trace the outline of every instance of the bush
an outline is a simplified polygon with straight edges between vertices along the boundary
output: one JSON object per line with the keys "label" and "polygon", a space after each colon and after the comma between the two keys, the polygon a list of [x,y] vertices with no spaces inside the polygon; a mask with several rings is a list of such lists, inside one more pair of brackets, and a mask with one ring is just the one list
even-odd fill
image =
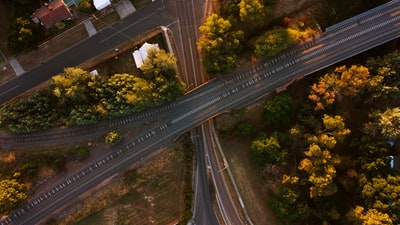
{"label": "bush", "polygon": [[88,13],[89,14],[94,12],[95,10],[93,3],[93,0],[84,0],[80,2],[78,6],[78,10],[84,13]]}
{"label": "bush", "polygon": [[106,135],[105,140],[106,143],[115,144],[119,143],[122,139],[122,137],[120,133],[113,131],[110,132]]}

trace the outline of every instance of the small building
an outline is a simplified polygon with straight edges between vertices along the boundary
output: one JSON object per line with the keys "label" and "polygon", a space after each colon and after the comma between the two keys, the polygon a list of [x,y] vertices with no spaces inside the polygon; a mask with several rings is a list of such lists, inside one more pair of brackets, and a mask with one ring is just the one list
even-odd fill
{"label": "small building", "polygon": [[149,49],[154,48],[158,50],[159,50],[159,48],[158,44],[150,44],[146,42],[137,50],[135,50],[132,54],[134,58],[135,63],[137,68],[139,68],[144,64],[144,60],[147,58],[148,52]]}
{"label": "small building", "polygon": [[111,5],[111,1],[109,0],[93,0],[93,4],[97,10],[101,10]]}
{"label": "small building", "polygon": [[54,0],[48,3],[45,3],[45,5],[38,9],[31,15],[31,19],[36,23],[40,23],[41,25],[47,29],[50,28],[58,22],[65,20],[71,19],[72,18],[72,14],[70,10],[63,0]]}

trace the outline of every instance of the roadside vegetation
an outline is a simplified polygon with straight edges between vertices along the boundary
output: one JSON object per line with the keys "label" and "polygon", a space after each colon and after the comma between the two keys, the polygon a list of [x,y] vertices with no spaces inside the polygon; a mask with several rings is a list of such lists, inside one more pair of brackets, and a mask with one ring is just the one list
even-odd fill
{"label": "roadside vegetation", "polygon": [[97,76],[78,68],[66,68],[63,73],[52,77],[46,88],[41,89],[0,108],[0,125],[13,132],[22,133],[44,130],[50,127],[92,124],[102,120],[127,115],[174,99],[184,94],[185,85],[176,78],[176,59],[171,54],[161,50],[150,49],[147,58],[141,68],[141,73],[136,75],[126,74],[106,74]]}
{"label": "roadside vegetation", "polygon": [[237,68],[237,64],[239,56],[250,52],[258,57],[263,57],[272,56],[296,43],[309,39],[314,35],[319,32],[317,24],[311,22],[305,23],[301,21],[295,22],[287,16],[283,19],[277,18],[273,15],[272,7],[277,2],[274,0],[243,0],[241,1],[230,0],[226,1],[218,1],[219,5],[217,12],[208,17],[205,23],[199,29],[202,35],[198,43],[199,48],[202,54],[202,62],[207,72],[211,74],[227,73]]}
{"label": "roadside vegetation", "polygon": [[[400,189],[400,172],[390,168],[391,156],[399,155],[400,115],[400,86],[398,74],[400,73],[400,53],[396,51],[381,57],[371,58],[361,64],[346,66],[337,66],[315,80],[309,87],[309,92],[300,92],[290,87],[287,91],[277,94],[265,102],[263,115],[264,127],[257,129],[255,124],[239,120],[234,128],[227,128],[220,124],[222,137],[229,138],[227,134],[231,133],[252,139],[248,148],[248,153],[264,177],[264,185],[270,192],[267,201],[276,218],[284,224],[398,224],[400,220],[400,197],[398,193]],[[243,130],[252,130],[252,132],[243,132]],[[308,82],[299,81],[303,85]],[[245,123],[247,128],[243,129]]]}

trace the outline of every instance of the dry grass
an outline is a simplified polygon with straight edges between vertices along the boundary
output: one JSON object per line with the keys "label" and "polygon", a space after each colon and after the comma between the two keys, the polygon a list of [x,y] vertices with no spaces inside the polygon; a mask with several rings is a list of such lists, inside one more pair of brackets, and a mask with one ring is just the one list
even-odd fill
{"label": "dry grass", "polygon": [[228,131],[228,135],[225,134],[221,135],[221,144],[224,151],[243,200],[251,219],[255,225],[274,225],[279,224],[273,215],[267,204],[268,194],[268,190],[264,181],[266,179],[262,174],[259,168],[255,166],[250,154],[250,145],[252,138],[239,137],[233,135],[233,131],[237,123],[242,122],[247,122],[253,124],[256,129],[259,130],[263,127],[262,113],[264,104],[261,102],[250,106],[245,109],[243,114],[240,113],[226,114],[217,117],[217,128],[219,131],[223,125]]}
{"label": "dry grass", "polygon": [[131,184],[124,182],[124,177],[119,177],[102,189],[94,194],[72,210],[68,212],[68,215],[57,224],[64,225],[68,225],[72,224],[81,225],[92,225],[102,224],[106,225],[121,224],[173,224],[177,222],[181,219],[184,210],[183,195],[183,148],[178,150],[166,149],[135,171],[129,173],[136,173],[136,181]]}

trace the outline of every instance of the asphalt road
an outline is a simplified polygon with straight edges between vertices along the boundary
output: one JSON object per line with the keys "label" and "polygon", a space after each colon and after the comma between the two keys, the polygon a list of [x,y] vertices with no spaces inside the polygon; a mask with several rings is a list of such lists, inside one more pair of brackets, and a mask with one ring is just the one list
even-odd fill
{"label": "asphalt road", "polygon": [[159,26],[169,24],[173,22],[173,17],[165,10],[164,1],[159,0],[144,8],[137,11],[131,15],[94,35],[80,42],[51,59],[27,72],[15,79],[1,86],[0,87],[0,105],[48,80],[54,75],[62,72],[63,68],[75,66],[108,50],[113,49],[119,45],[130,40],[130,39]]}
{"label": "asphalt road", "polygon": [[195,178],[195,192],[194,201],[193,218],[192,223],[198,225],[218,225],[220,224],[215,213],[214,206],[210,190],[210,186],[208,170],[206,166],[207,164],[207,159],[204,150],[207,147],[203,144],[205,143],[203,139],[206,136],[204,132],[203,123],[201,125],[193,129],[191,133],[191,136],[197,150],[196,153],[197,164]]}
{"label": "asphalt road", "polygon": [[78,173],[68,178],[58,186],[46,192],[40,197],[11,214],[2,224],[34,224],[47,216],[52,211],[109,177],[146,155],[154,151],[160,146],[173,138],[221,112],[236,107],[249,104],[268,93],[285,84],[298,75],[307,75],[317,70],[321,69],[400,36],[400,13],[398,0],[394,5],[377,13],[375,17],[370,15],[355,22],[350,23],[331,31],[320,38],[290,49],[251,68],[247,68],[233,74],[232,78],[221,80],[215,80],[175,102],[172,108],[163,110],[164,117],[160,124],[145,132],[108,155],[103,157]]}
{"label": "asphalt road", "polygon": [[[201,130],[202,128],[204,135],[204,143],[206,143],[204,150],[208,163],[207,163],[209,170],[215,189],[215,197],[219,210],[223,223],[227,225],[243,225],[243,223],[236,206],[232,195],[231,190],[228,186],[224,171],[226,168],[225,162],[220,162],[218,154],[217,147],[212,134],[213,125],[211,119],[201,125]],[[206,222],[200,224],[208,224],[206,220]]]}

